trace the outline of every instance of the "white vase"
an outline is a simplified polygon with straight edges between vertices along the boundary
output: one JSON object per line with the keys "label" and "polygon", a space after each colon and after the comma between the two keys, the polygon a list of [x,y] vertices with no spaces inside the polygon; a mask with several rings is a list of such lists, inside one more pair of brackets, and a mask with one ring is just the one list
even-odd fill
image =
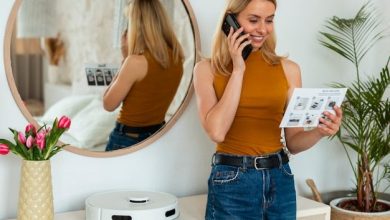
{"label": "white vase", "polygon": [[59,66],[53,65],[49,65],[48,68],[47,73],[48,71],[47,75],[47,79],[49,83],[56,84],[60,82],[60,79],[61,75]]}

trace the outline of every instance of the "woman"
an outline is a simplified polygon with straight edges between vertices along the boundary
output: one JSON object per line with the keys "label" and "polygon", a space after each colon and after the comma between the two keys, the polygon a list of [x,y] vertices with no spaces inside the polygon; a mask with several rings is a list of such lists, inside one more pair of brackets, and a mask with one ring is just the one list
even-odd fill
{"label": "woman", "polygon": [[[151,135],[163,126],[166,112],[175,94],[181,79],[183,70],[182,66],[183,54],[182,49],[174,33],[165,11],[159,0],[136,0],[129,6],[129,32],[127,33],[128,55],[124,60],[119,72],[105,92],[103,99],[104,108],[108,111],[113,111],[122,104],[120,112],[114,129],[110,135],[108,143],[106,147],[106,151],[110,151],[127,147],[142,141]],[[126,50],[122,48],[122,52]]]}
{"label": "woman", "polygon": [[[218,27],[214,41],[211,59],[199,62],[194,68],[194,83],[201,123],[209,136],[217,145],[209,181],[209,188],[206,215],[206,220],[217,219],[257,219],[296,219],[296,196],[294,186],[294,181],[288,162],[288,157],[283,150],[283,145],[280,141],[281,130],[279,126],[286,106],[294,88],[301,88],[301,76],[299,67],[296,63],[275,54],[274,26],[273,21],[276,8],[276,0],[230,0],[223,17],[230,13],[234,15],[241,26],[235,33],[231,27],[228,37],[221,31],[222,21]],[[328,120],[320,119],[321,125],[309,131],[305,131],[301,128],[286,128],[284,132],[288,150],[294,155],[311,147],[323,137],[335,134],[338,130],[341,122],[342,112],[339,107],[334,107],[335,115],[325,111]],[[245,62],[242,56],[243,48],[250,44],[253,48],[251,53]]]}

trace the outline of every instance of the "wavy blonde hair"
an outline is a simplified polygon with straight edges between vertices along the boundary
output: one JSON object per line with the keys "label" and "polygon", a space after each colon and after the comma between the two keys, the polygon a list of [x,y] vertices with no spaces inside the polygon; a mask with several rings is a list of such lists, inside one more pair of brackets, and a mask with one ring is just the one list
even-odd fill
{"label": "wavy blonde hair", "polygon": [[[231,62],[231,57],[228,48],[227,42],[227,37],[221,29],[223,21],[228,12],[236,15],[243,11],[252,0],[231,0],[227,6],[225,11],[221,17],[219,22],[217,26],[218,27],[216,32],[214,38],[211,57],[211,66],[215,69],[220,73],[224,75],[230,75],[231,73],[228,68],[228,67]],[[276,45],[276,38],[274,32],[267,38],[260,49],[264,58],[268,63],[273,64],[278,64],[283,57],[276,55],[275,49]],[[268,1],[274,4],[276,9],[277,4],[275,0],[263,0]]]}
{"label": "wavy blonde hair", "polygon": [[129,55],[137,54],[135,55],[143,54],[145,50],[148,50],[153,57],[165,68],[169,67],[172,62],[169,55],[169,49],[172,50],[173,63],[176,64],[182,61],[184,56],[182,48],[176,37],[168,17],[164,9],[159,0],[134,0],[128,8],[129,27],[128,42]]}

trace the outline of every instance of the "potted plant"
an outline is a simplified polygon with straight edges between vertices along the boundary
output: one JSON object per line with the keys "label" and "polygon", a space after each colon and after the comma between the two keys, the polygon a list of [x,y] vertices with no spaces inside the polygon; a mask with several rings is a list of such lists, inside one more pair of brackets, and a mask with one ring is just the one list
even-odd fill
{"label": "potted plant", "polygon": [[[384,191],[388,190],[390,186],[390,168],[388,155],[390,154],[390,102],[389,97],[384,97],[385,92],[390,83],[389,65],[390,57],[380,73],[378,77],[369,77],[366,79],[362,79],[360,67],[361,62],[368,52],[376,42],[385,36],[384,31],[387,29],[382,29],[381,24],[376,16],[375,11],[371,4],[364,4],[354,17],[349,19],[341,18],[335,16],[327,21],[325,26],[326,30],[321,32],[320,43],[348,60],[354,65],[356,73],[356,80],[348,85],[341,83],[334,83],[333,87],[347,87],[346,100],[343,105],[343,122],[339,132],[335,135],[340,141],[346,152],[355,176],[356,184],[356,197],[336,202],[338,207],[332,207],[332,219],[336,219],[339,217],[343,219],[349,219],[346,217],[340,217],[339,208],[355,211],[354,215],[358,213],[377,213],[383,211],[387,211],[385,219],[389,219],[390,211],[390,203],[377,199],[377,194],[381,183],[385,182],[388,184],[384,187]],[[349,150],[357,153],[357,161],[352,161],[352,157]],[[362,219],[368,219],[367,214],[362,214]],[[353,219],[361,219],[358,217],[353,217]],[[352,216],[350,212],[347,216]]]}
{"label": "potted plant", "polygon": [[60,151],[66,144],[57,145],[59,138],[65,131],[69,129],[71,122],[70,117],[62,116],[59,120],[55,119],[52,126],[43,125],[37,129],[31,124],[27,125],[24,132],[19,131],[9,128],[13,134],[14,143],[5,139],[0,139],[0,155],[6,155],[11,152],[19,156],[23,159],[21,173],[19,193],[18,220],[29,220],[33,219],[48,220],[52,220],[54,216],[52,188],[50,158]]}

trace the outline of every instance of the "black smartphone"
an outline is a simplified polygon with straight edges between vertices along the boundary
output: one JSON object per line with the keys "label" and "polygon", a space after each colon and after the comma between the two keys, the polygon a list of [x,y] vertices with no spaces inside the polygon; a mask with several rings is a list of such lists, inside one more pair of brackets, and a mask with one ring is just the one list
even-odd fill
{"label": "black smartphone", "polygon": [[[230,31],[230,27],[233,27],[234,32],[240,28],[240,26],[234,14],[232,14],[228,13],[225,18],[222,25],[222,29],[224,33],[225,33],[227,37]],[[253,48],[250,43],[249,45],[245,46],[242,52],[243,59],[244,59],[245,61],[252,51]],[[241,36],[245,34],[243,31],[240,35]]]}

